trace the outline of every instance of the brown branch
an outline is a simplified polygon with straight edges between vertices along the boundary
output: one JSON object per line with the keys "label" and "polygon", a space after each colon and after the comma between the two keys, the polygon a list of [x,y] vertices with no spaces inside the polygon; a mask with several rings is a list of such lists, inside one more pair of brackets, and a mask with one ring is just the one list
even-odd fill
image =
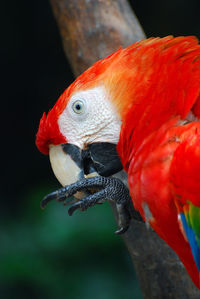
{"label": "brown branch", "polygon": [[126,1],[90,0],[65,0],[50,0],[52,5],[53,9],[60,31],[65,52],[66,55],[72,67],[75,76],[77,76],[98,60],[105,57],[110,54],[121,46],[126,47],[131,43],[145,37],[145,36],[136,18],[131,11],[130,7]]}
{"label": "brown branch", "polygon": [[[126,0],[50,0],[60,31],[65,52],[74,72],[75,76],[77,76],[99,59],[105,57],[115,51],[121,46],[125,47],[132,43],[145,37],[145,36],[135,16]],[[130,253],[139,279],[144,298],[152,299],[159,298],[175,298],[179,299],[190,298],[200,298],[200,293],[191,281],[183,266],[173,251],[152,231],[147,229],[143,223],[133,220],[131,226],[128,231],[123,237],[125,243]],[[127,183],[127,178],[120,177]]]}

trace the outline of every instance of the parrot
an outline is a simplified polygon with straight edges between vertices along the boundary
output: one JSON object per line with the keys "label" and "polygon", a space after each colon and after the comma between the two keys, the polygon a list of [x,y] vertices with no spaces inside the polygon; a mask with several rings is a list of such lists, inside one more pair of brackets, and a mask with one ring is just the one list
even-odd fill
{"label": "parrot", "polygon": [[[69,211],[70,216],[78,209],[83,211],[96,204],[102,203],[106,200],[114,201],[117,206],[121,221],[118,233],[123,233],[128,229],[130,221],[130,214],[126,211],[129,202],[140,215],[147,226],[152,228],[178,255],[195,285],[200,289],[200,105],[200,46],[197,38],[193,36],[166,37],[153,37],[136,42],[126,48],[120,48],[115,52],[107,57],[98,61],[82,74],[64,91],[50,111],[42,116],[36,136],[36,145],[43,154],[49,155],[50,161],[54,174],[63,187],[51,193],[44,198],[41,204],[44,208],[49,201],[56,200],[65,204],[71,204]],[[128,189],[120,179],[112,176],[122,170],[128,174]]]}

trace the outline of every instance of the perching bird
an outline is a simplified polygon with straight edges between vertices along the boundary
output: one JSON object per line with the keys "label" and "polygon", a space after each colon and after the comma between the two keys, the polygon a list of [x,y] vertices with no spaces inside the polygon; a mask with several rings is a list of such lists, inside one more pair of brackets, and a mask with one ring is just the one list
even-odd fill
{"label": "perching bird", "polygon": [[[176,37],[169,36],[164,38],[152,38],[137,42],[125,49],[120,49],[106,58],[96,63],[75,80],[64,92],[47,115],[43,113],[36,139],[37,148],[44,154],[49,154],[54,173],[63,186],[67,186],[51,194],[44,199],[43,205],[53,198],[63,202],[69,196],[74,194],[78,198],[71,207],[70,214],[78,208],[84,210],[96,203],[102,202],[106,199],[116,200],[120,211],[124,214],[124,208],[129,197],[126,189],[120,181],[109,177],[123,168],[128,174],[129,191],[135,209],[139,211],[144,221],[154,229],[162,239],[166,241],[177,254],[182,261],[196,286],[200,288],[199,276],[200,270],[200,119],[200,46],[196,37]],[[83,193],[75,193],[92,187],[97,191],[82,198]],[[126,217],[122,217],[122,226],[128,223]],[[88,178],[93,172],[100,177]]]}

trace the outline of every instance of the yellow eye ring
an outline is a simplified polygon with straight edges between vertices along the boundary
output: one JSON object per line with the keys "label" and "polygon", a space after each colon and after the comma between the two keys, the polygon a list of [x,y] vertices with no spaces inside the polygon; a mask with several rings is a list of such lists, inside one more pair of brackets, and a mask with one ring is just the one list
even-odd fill
{"label": "yellow eye ring", "polygon": [[73,111],[77,114],[82,114],[84,111],[85,106],[84,108],[84,102],[80,100],[78,100],[74,102],[72,106]]}

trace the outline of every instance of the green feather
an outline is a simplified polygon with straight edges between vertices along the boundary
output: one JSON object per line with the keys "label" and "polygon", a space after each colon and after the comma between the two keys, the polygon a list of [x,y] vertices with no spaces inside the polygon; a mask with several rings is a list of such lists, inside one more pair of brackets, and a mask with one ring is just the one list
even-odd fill
{"label": "green feather", "polygon": [[200,207],[198,207],[194,205],[190,202],[188,202],[189,206],[189,210],[188,210],[186,218],[188,225],[188,226],[192,228],[195,234],[195,238],[197,242],[199,247],[200,247]]}

